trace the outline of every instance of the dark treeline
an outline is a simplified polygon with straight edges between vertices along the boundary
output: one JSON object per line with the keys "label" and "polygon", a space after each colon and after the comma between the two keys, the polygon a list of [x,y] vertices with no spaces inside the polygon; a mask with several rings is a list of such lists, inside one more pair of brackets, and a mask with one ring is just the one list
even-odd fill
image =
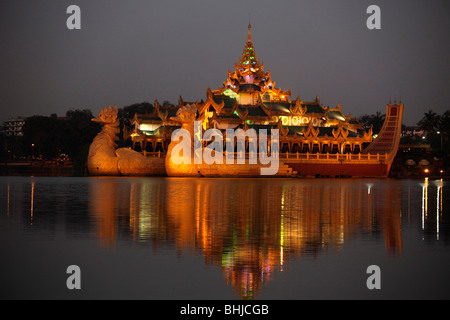
{"label": "dark treeline", "polygon": [[371,127],[373,131],[373,134],[378,134],[380,131],[384,123],[385,118],[385,114],[380,113],[382,112],[377,111],[375,114],[369,115],[364,115],[360,117],[359,117],[358,121],[361,123],[363,131],[368,131]]}
{"label": "dark treeline", "polygon": [[434,151],[436,156],[448,156],[450,153],[450,146],[449,142],[450,130],[450,110],[448,110],[441,115],[437,114],[431,110],[430,110],[424,114],[423,118],[416,124],[420,129],[424,131],[425,142],[429,144]]}
{"label": "dark treeline", "polygon": [[[448,110],[441,115],[438,114],[429,109],[417,123],[416,126],[417,131],[422,133],[419,135],[407,134],[408,130],[407,126],[402,127],[404,134],[401,141],[402,144],[429,144],[432,150],[434,156],[440,157],[445,156],[450,154],[449,135],[450,137],[450,110]],[[362,125],[362,129],[367,130],[372,127],[373,133],[378,134],[382,127],[386,116],[379,111],[374,114],[361,116],[358,120]]]}
{"label": "dark treeline", "polygon": [[[62,157],[70,158],[73,162],[75,166],[81,167],[85,166],[90,145],[95,137],[101,130],[102,126],[98,123],[90,120],[95,117],[89,109],[76,109],[67,111],[64,117],[59,117],[55,114],[48,116],[37,115],[29,117],[25,119],[25,124],[22,129],[23,136],[5,136],[0,133],[0,161],[17,160],[55,160]],[[123,126],[130,127],[131,125],[130,121],[134,116],[135,113],[143,114],[152,112],[153,108],[152,104],[147,102],[143,102],[124,107],[118,109],[118,118],[120,122],[121,131],[118,137],[120,146],[126,146],[128,142],[123,140]]]}
{"label": "dark treeline", "polygon": [[41,116],[33,116],[26,119],[23,128],[23,141],[25,154],[30,155],[35,158],[52,159],[56,158],[63,154],[75,159],[84,151],[83,149],[92,142],[92,138],[97,134],[100,129],[100,125],[91,121],[92,115],[90,110],[85,109],[83,110],[69,110],[64,118],[59,118],[54,115],[49,117]]}

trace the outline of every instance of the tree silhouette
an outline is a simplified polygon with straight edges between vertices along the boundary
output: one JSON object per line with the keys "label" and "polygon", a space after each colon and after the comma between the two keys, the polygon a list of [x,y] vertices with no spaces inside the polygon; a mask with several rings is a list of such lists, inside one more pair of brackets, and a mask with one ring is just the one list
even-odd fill
{"label": "tree silhouette", "polygon": [[364,115],[360,117],[359,117],[358,121],[362,124],[362,129],[366,130],[370,129],[372,126],[373,134],[378,134],[380,131],[384,123],[385,119],[385,114],[383,114],[379,111],[377,111],[376,114],[370,115]]}
{"label": "tree silhouette", "polygon": [[439,130],[448,136],[450,133],[450,110],[448,110],[440,117]]}
{"label": "tree silhouette", "polygon": [[65,118],[58,118],[54,116],[47,117],[38,115],[27,118],[23,127],[24,141],[30,155],[38,156],[41,155],[45,159],[51,160],[56,158],[62,153],[66,154],[71,158],[77,161],[84,161],[86,148],[88,149],[93,139],[101,129],[100,125],[91,121],[93,116],[90,110],[85,109],[83,110],[68,110]]}
{"label": "tree silhouette", "polygon": [[439,129],[440,123],[440,116],[431,110],[427,111],[429,112],[424,113],[423,117],[417,124],[420,128],[428,133],[433,132]]}

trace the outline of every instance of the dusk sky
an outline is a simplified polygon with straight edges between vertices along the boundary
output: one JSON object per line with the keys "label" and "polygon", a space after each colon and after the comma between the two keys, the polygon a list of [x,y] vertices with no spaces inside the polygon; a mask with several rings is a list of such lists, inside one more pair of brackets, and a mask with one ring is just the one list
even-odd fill
{"label": "dusk sky", "polygon": [[[180,95],[187,101],[206,99],[206,88],[218,89],[241,56],[247,37],[247,28],[250,18],[254,48],[266,71],[270,70],[277,87],[292,91],[291,99],[313,100],[317,95],[324,106],[336,107],[340,102],[344,113],[357,117],[384,111],[389,100],[400,100],[405,104],[404,125],[415,125],[429,109],[440,114],[450,109],[450,2],[446,0],[401,0],[382,1],[347,0],[237,1],[113,0],[78,0],[68,1],[46,0],[1,0],[0,8],[0,122],[11,117],[56,114],[63,117],[69,109],[90,109],[94,115],[109,105],[122,107],[139,102],[169,101],[176,104]],[[367,7],[373,4],[381,7],[381,30],[370,30],[366,27]],[[70,15],[65,10],[73,3],[81,8],[81,30],[69,30],[65,24]]]}

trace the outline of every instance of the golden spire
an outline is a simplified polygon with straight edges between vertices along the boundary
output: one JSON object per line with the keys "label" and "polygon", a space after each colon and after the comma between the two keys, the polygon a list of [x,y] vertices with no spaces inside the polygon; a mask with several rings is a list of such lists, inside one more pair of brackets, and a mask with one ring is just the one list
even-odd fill
{"label": "golden spire", "polygon": [[259,59],[256,54],[255,50],[253,46],[251,34],[251,24],[249,20],[248,29],[248,35],[246,44],[244,48],[243,54],[239,60],[239,64],[236,64],[236,70],[241,69],[239,70],[245,72],[243,73],[249,72],[254,73],[262,70]]}

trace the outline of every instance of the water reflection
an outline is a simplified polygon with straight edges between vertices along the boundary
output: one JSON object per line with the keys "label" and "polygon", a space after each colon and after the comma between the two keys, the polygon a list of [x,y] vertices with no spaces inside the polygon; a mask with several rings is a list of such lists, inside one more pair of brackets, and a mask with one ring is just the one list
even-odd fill
{"label": "water reflection", "polygon": [[[387,254],[396,257],[401,256],[403,247],[402,229],[416,225],[424,238],[431,234],[437,241],[448,226],[443,222],[444,181],[402,181],[338,179],[208,179],[172,178],[85,178],[68,183],[63,180],[49,180],[34,178],[0,184],[0,203],[2,212],[10,219],[20,213],[29,217],[22,220],[35,229],[43,224],[60,223],[62,213],[65,227],[95,234],[100,246],[111,248],[123,243],[132,242],[152,243],[154,247],[171,247],[182,253],[189,252],[202,255],[206,264],[220,266],[227,282],[242,299],[254,298],[275,273],[287,269],[291,260],[306,257],[314,257],[334,251],[340,251],[351,241],[363,240],[384,246]],[[420,200],[422,205],[420,218]]]}
{"label": "water reflection", "polygon": [[33,222],[34,205],[34,195],[35,181],[32,181],[31,184],[31,200],[30,217],[30,223],[32,226]]}
{"label": "water reflection", "polygon": [[377,189],[377,182],[366,184],[352,180],[334,181],[330,183],[325,180],[290,180],[272,179],[238,180],[169,178],[171,179],[130,179],[129,183],[116,179],[94,179],[90,185],[90,211],[95,218],[101,244],[113,245],[117,235],[117,226],[127,229],[133,240],[160,243],[173,243],[179,251],[197,251],[203,255],[207,264],[220,265],[227,281],[243,299],[253,298],[261,289],[263,283],[271,279],[271,275],[277,270],[282,271],[291,259],[305,255],[314,256],[331,249],[340,250],[344,243],[359,237],[371,237],[383,234],[386,251],[390,254],[402,254],[401,216],[402,184],[393,182]]}
{"label": "water reflection", "polygon": [[89,201],[89,211],[95,224],[97,227],[97,234],[101,245],[107,246],[111,246],[115,245],[117,230],[117,211],[118,193],[120,189],[116,180],[105,180],[99,179],[90,184]]}
{"label": "water reflection", "polygon": [[[436,187],[436,212],[435,219],[436,239],[439,240],[440,224],[441,216],[443,212],[443,201],[442,197],[443,191],[443,187],[444,183],[442,179],[435,181],[434,180],[432,185]],[[428,206],[429,198],[428,194],[429,184],[428,178],[425,178],[424,182],[422,185],[422,229],[424,232],[426,227],[426,223],[429,220],[428,215]]]}

